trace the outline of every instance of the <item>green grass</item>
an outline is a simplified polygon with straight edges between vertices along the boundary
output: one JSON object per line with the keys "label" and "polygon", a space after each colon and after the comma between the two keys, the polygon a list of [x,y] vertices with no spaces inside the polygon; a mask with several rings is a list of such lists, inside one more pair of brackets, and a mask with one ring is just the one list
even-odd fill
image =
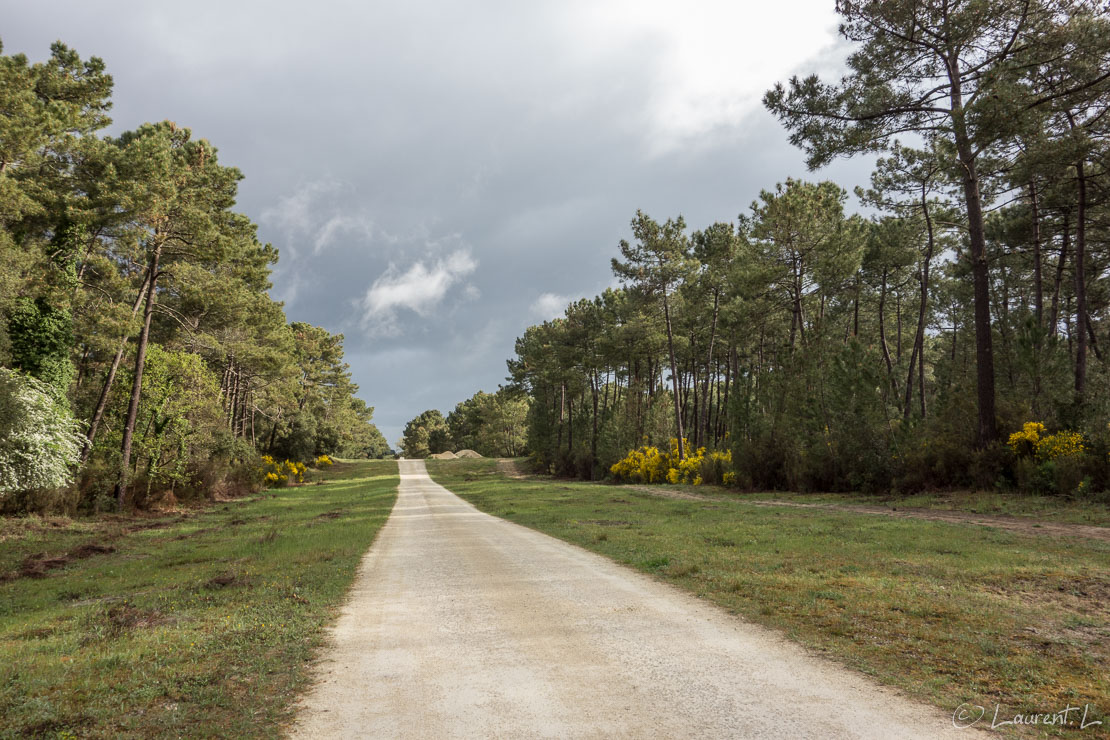
{"label": "green grass", "polygon": [[985,515],[1036,519],[1040,521],[1101,526],[1110,526],[1110,504],[1100,501],[1089,501],[1015,493],[1004,493],[988,491],[940,491],[893,495],[875,495],[844,493],[794,493],[786,492],[739,494],[731,493],[746,500],[778,500],[805,503],[840,504],[895,507],[900,510],[913,508],[957,511]]}
{"label": "green grass", "polygon": [[950,712],[963,702],[1002,708],[1000,715],[1061,710],[1068,704],[1092,704],[1091,718],[1104,721],[1080,734],[1084,739],[1110,735],[1110,544],[1099,541],[1026,535],[990,528],[817,509],[752,505],[735,494],[710,501],[668,500],[628,487],[535,478],[514,481],[499,474],[491,460],[429,461],[428,468],[436,480],[484,510],[584,547],[680,586],[850,666]]}
{"label": "green grass", "polygon": [[[308,682],[308,666],[355,575],[356,566],[390,512],[396,493],[396,463],[389,460],[337,465],[317,478],[328,482],[284,489],[171,515],[77,519],[0,519],[0,581],[0,737],[272,737],[289,720],[293,700]],[[89,553],[89,544],[112,548],[111,552]],[[11,575],[43,570],[39,578]]]}
{"label": "green grass", "polygon": [[[963,512],[982,515],[1035,519],[1039,522],[1088,525],[1110,527],[1110,499],[1078,499],[1010,492],[961,490],[887,494],[770,492],[743,492],[719,486],[660,485],[656,487],[708,497],[726,498],[750,501],[786,501],[795,503],[876,506],[901,510],[912,509],[924,509]],[[529,464],[527,458],[517,458],[515,464],[522,470],[527,470]]]}

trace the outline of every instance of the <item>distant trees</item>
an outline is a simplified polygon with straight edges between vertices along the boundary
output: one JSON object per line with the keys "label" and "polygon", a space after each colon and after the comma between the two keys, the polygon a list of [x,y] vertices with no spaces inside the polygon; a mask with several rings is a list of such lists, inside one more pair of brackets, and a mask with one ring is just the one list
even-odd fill
{"label": "distant trees", "polygon": [[492,394],[480,391],[470,398],[457,404],[455,409],[444,418],[438,410],[427,410],[406,424],[401,443],[403,454],[407,457],[423,457],[445,451],[473,450],[486,457],[516,457],[524,454],[526,447],[526,428],[528,409],[528,398],[510,389],[500,389]]}
{"label": "distant trees", "polygon": [[[0,368],[6,368],[8,401],[42,423],[58,455],[37,460],[50,475],[33,478],[8,476],[6,485],[52,487],[76,476],[80,500],[87,505],[131,505],[167,489],[181,494],[204,491],[226,479],[251,480],[258,450],[305,461],[318,454],[383,455],[388,447],[371,421],[372,409],[359,399],[343,357],[343,337],[305,324],[288,324],[281,306],[266,294],[278,250],[259,242],[249,219],[233,210],[241,173],[220,163],[214,146],[172,122],[146,124],[114,138],[97,135],[107,124],[112,82],[99,59],[85,60],[59,42],[46,62],[32,65],[23,55],[0,56],[0,104],[4,129],[0,141]],[[82,433],[74,456],[70,445],[74,428]]]}
{"label": "distant trees", "polygon": [[424,412],[407,423],[403,431],[401,442],[401,451],[404,456],[410,458],[423,458],[443,452],[450,446],[449,431],[445,420],[441,412],[433,408]]}

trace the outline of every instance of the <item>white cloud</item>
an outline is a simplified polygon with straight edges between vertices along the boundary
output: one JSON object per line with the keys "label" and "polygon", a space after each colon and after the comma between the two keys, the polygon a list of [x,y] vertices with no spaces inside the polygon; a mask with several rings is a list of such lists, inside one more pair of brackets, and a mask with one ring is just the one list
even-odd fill
{"label": "white cloud", "polygon": [[374,222],[365,216],[334,215],[317,229],[313,243],[313,254],[318,255],[321,251],[334,242],[338,235],[345,233],[364,236],[368,241],[375,236]]}
{"label": "white cloud", "polygon": [[530,309],[533,314],[542,319],[547,320],[562,317],[568,304],[575,300],[574,298],[549,292],[545,292],[538,297],[532,304]]}
{"label": "white cloud", "polygon": [[352,187],[334,180],[326,179],[304,183],[291,194],[280,197],[277,204],[264,209],[260,217],[261,223],[284,231],[285,241],[282,245],[283,256],[292,261],[303,256],[302,246],[310,243],[312,256],[319,255],[323,250],[337,243],[342,235],[352,236],[357,239],[393,242],[394,238],[377,229],[374,221],[367,213],[343,211],[347,199],[339,197],[350,192]]}
{"label": "white cloud", "polygon": [[808,60],[823,53],[837,42],[837,18],[832,0],[816,0],[773,3],[725,2],[718,0],[692,0],[679,4],[666,0],[584,0],[571,6],[579,22],[575,42],[590,53],[632,53],[651,65],[654,79],[651,97],[646,106],[651,154],[662,154],[676,149],[709,144],[713,134],[736,129],[748,114],[759,109],[761,96],[774,82],[783,80]]}
{"label": "white cloud", "polygon": [[319,180],[304,183],[292,194],[280,197],[278,203],[263,210],[260,217],[262,221],[288,232],[301,234],[312,232],[319,220],[316,212],[318,202],[326,197],[330,197],[342,189],[340,184],[331,180]]}
{"label": "white cloud", "polygon": [[399,333],[397,319],[399,310],[407,310],[426,317],[436,309],[453,286],[459,283],[477,268],[477,262],[471,255],[469,249],[458,249],[445,257],[432,262],[418,261],[402,272],[393,264],[368,288],[359,305],[363,313],[362,324],[370,333],[392,335]]}

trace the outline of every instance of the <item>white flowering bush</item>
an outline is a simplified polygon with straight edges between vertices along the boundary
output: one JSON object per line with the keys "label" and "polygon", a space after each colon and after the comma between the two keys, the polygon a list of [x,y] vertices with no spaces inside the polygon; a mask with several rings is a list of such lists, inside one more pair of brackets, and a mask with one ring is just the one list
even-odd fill
{"label": "white flowering bush", "polygon": [[0,368],[0,499],[15,491],[61,487],[69,484],[84,441],[79,424],[68,411],[52,398],[48,387],[39,381],[15,371]]}

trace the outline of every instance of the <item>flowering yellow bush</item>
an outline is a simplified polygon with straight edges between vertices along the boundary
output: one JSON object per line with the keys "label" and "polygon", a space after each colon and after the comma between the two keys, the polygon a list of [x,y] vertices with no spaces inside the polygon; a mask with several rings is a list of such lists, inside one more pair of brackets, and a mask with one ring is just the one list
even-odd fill
{"label": "flowering yellow bush", "polygon": [[263,455],[261,459],[262,465],[261,469],[263,480],[267,487],[279,487],[287,484],[291,479],[299,483],[303,483],[306,466],[302,463],[286,460],[282,463],[277,463],[270,455]]}
{"label": "flowering yellow bush", "polygon": [[1026,422],[1020,432],[1016,432],[1010,435],[1008,442],[1009,447],[1019,456],[1024,457],[1035,455],[1041,434],[1045,433],[1045,427],[1042,423],[1036,422]]}
{"label": "flowering yellow bush", "polygon": [[1019,457],[1033,457],[1042,461],[1054,460],[1063,457],[1081,457],[1085,450],[1082,434],[1064,430],[1051,435],[1043,436],[1046,429],[1044,425],[1038,422],[1026,422],[1021,431],[1011,434],[1008,441],[1010,447]]}
{"label": "flowering yellow bush", "polygon": [[626,457],[613,465],[610,470],[618,479],[644,483],[656,483],[665,481],[670,466],[668,456],[663,454],[656,446],[644,446],[637,450],[630,451]]}
{"label": "flowering yellow bush", "polygon": [[[692,452],[684,459],[679,459],[677,438],[671,438],[669,453],[664,453],[654,446],[646,446],[630,451],[626,457],[611,466],[610,471],[616,478],[640,483],[653,483],[666,482],[671,484],[686,483],[701,486],[704,482],[703,475],[708,463],[713,464],[709,474],[711,480],[719,479],[726,484],[735,482],[735,473],[723,470],[732,466],[731,452],[712,452],[707,455],[704,446]],[[689,447],[684,438],[684,446]]]}
{"label": "flowering yellow bush", "polygon": [[1085,449],[1082,435],[1076,432],[1062,431],[1055,434],[1044,437],[1037,443],[1036,452],[1038,458],[1044,460],[1053,460],[1063,457],[1079,457],[1083,455]]}
{"label": "flowering yellow bush", "polygon": [[[668,481],[672,483],[691,483],[695,485],[702,485],[701,467],[705,454],[705,447],[699,448],[683,460],[679,461],[677,439],[671,439],[671,468],[675,474],[673,481],[668,474]],[[687,440],[683,440],[685,445]]]}
{"label": "flowering yellow bush", "polygon": [[285,460],[283,466],[290,479],[294,479],[299,483],[303,483],[303,477],[306,470],[304,463]]}
{"label": "flowering yellow bush", "polygon": [[270,455],[263,455],[261,458],[263,479],[267,487],[278,487],[284,485],[288,482],[288,477],[283,471],[283,466],[275,461]]}
{"label": "flowering yellow bush", "polygon": [[313,467],[317,468],[317,469],[333,465],[333,461],[328,455],[324,454],[316,457],[313,462]]}

